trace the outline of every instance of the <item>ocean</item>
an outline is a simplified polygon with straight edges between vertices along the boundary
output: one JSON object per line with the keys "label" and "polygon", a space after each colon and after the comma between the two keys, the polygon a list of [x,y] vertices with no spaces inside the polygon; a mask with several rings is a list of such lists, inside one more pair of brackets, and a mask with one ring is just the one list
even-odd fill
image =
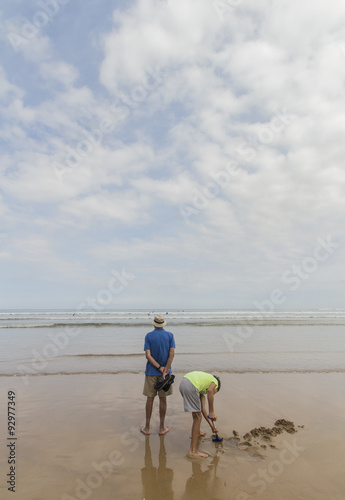
{"label": "ocean", "polygon": [[0,376],[22,376],[25,383],[26,375],[44,376],[49,374],[118,373],[144,373],[146,361],[143,349],[144,335],[153,329],[151,322],[155,313],[163,314],[167,320],[166,330],[173,332],[176,342],[176,351],[172,372],[182,373],[194,370],[237,373],[258,372],[345,372],[345,310],[289,311],[262,312],[257,310],[193,310],[151,311],[143,310],[111,311],[13,310],[0,312]]}

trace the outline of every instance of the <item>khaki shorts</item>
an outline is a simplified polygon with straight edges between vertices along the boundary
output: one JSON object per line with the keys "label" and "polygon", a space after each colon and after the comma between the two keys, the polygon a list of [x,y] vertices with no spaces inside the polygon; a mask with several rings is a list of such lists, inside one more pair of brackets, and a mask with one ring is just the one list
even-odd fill
{"label": "khaki shorts", "polygon": [[154,397],[158,394],[159,397],[165,397],[173,394],[173,388],[171,384],[170,389],[166,392],[163,390],[158,391],[153,387],[155,386],[157,382],[161,377],[157,376],[153,376],[145,375],[145,379],[143,391],[143,395],[149,397]]}

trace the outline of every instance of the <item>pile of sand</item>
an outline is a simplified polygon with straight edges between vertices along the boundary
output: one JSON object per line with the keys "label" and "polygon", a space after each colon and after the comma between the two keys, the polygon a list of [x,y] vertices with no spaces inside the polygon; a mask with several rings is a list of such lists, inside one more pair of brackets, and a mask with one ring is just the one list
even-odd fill
{"label": "pile of sand", "polygon": [[[294,422],[283,419],[280,419],[275,421],[273,428],[261,427],[255,428],[248,432],[243,435],[243,441],[239,441],[237,444],[240,448],[252,446],[254,444],[259,445],[263,448],[267,448],[266,444],[260,444],[260,439],[267,442],[271,442],[273,438],[285,432],[292,434],[297,432]],[[233,431],[235,438],[239,438],[239,434],[237,431]],[[270,448],[275,448],[275,444],[270,444]],[[297,427],[303,428],[303,425]]]}

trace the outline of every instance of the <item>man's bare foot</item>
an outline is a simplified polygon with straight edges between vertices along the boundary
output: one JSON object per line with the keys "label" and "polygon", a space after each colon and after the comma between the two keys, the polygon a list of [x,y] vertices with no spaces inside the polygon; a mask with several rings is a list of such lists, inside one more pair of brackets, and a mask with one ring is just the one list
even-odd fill
{"label": "man's bare foot", "polygon": [[150,430],[145,428],[146,427],[142,426],[140,428],[140,432],[141,432],[146,435],[150,435]]}
{"label": "man's bare foot", "polygon": [[164,435],[170,431],[170,428],[166,427],[165,427],[159,431],[159,435],[161,436]]}
{"label": "man's bare foot", "polygon": [[209,455],[206,453],[204,453],[196,451],[197,452],[189,452],[188,455],[189,458],[207,458]]}

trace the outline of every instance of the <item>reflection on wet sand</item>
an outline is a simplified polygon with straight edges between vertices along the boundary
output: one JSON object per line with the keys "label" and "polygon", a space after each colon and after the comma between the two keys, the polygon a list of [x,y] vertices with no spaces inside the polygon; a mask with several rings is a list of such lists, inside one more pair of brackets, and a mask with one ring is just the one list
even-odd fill
{"label": "reflection on wet sand", "polygon": [[207,464],[208,466],[206,470],[202,470],[205,466],[205,462],[201,462],[200,460],[195,460],[191,461],[192,469],[192,475],[187,480],[184,493],[181,500],[209,500],[214,499],[221,483],[223,483],[221,479],[217,477],[217,467],[219,459],[216,455],[211,462]]}
{"label": "reflection on wet sand", "polygon": [[143,490],[143,498],[146,500],[169,500],[173,500],[174,496],[172,488],[172,483],[174,474],[172,469],[166,467],[167,460],[166,455],[167,457],[164,440],[166,435],[160,436],[159,463],[157,468],[153,466],[151,450],[149,441],[150,437],[148,434],[145,438],[145,453],[144,462],[145,466],[141,470],[141,474]]}

